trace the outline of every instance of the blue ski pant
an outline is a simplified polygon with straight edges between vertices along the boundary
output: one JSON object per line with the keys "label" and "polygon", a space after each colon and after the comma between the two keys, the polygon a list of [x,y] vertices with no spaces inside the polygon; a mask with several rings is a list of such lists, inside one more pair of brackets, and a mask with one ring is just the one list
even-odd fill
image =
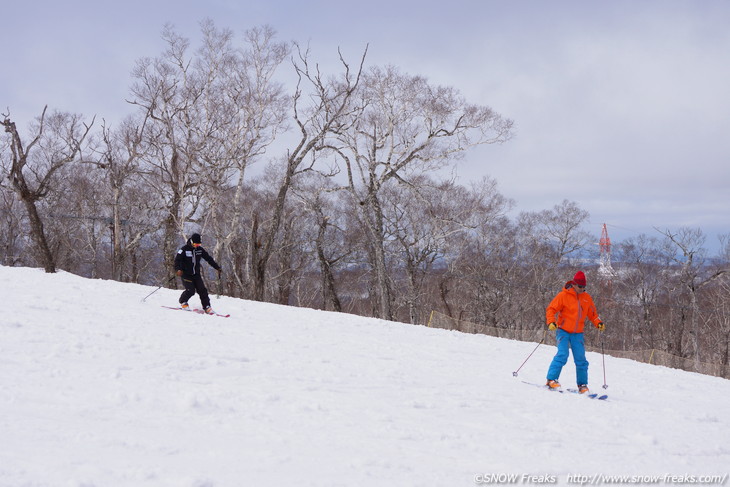
{"label": "blue ski pant", "polygon": [[558,328],[556,335],[557,348],[558,350],[550,365],[547,376],[547,380],[558,380],[563,366],[567,363],[569,355],[569,350],[572,350],[574,360],[576,368],[577,385],[588,384],[588,369],[589,363],[586,358],[585,354],[584,333],[570,333]]}

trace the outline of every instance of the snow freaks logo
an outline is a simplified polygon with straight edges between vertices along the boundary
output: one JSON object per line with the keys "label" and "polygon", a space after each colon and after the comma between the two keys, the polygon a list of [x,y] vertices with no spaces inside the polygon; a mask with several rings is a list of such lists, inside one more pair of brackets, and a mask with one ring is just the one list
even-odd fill
{"label": "snow freaks logo", "polygon": [[[588,485],[719,485],[725,485],[729,475],[708,475],[704,476],[667,474],[661,475],[609,475],[599,474],[589,475],[569,474],[567,478],[567,484],[583,486]],[[496,485],[523,484],[558,484],[558,475],[552,474],[537,475],[531,474],[506,474],[490,473],[488,474],[478,474],[474,476],[474,484],[481,485],[491,484]]]}
{"label": "snow freaks logo", "polygon": [[494,485],[515,484],[556,484],[558,480],[556,475],[548,474],[541,475],[529,474],[503,474],[492,473],[488,474],[478,474],[474,476],[474,480],[475,484],[479,485],[496,484]]}

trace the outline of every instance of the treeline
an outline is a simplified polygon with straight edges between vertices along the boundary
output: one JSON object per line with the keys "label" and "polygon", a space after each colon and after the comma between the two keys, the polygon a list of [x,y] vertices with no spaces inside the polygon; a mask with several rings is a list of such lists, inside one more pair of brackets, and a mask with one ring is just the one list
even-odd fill
{"label": "treeline", "polygon": [[210,283],[213,291],[249,299],[348,312],[420,324],[426,323],[431,310],[492,326],[518,328],[543,326],[545,306],[578,266],[586,270],[600,310],[611,331],[605,336],[627,346],[650,346],[705,360],[728,360],[730,308],[726,271],[730,255],[725,239],[720,254],[711,258],[703,248],[705,236],[698,230],[683,229],[630,239],[614,248],[617,275],[602,277],[595,271],[597,237],[584,230],[589,214],[567,199],[551,209],[508,217],[515,204],[498,192],[496,182],[488,178],[466,186],[439,176],[474,146],[506,142],[511,138],[512,122],[486,106],[468,103],[455,87],[436,86],[421,76],[407,74],[392,66],[366,67],[367,48],[353,61],[340,53],[333,69],[325,70],[302,45],[278,42],[271,27],[254,28],[240,38],[204,20],[200,45],[192,50],[189,40],[167,27],[162,34],[168,48],[157,57],[139,59],[133,69],[129,96],[130,114],[117,125],[71,113],[43,111],[27,129],[19,128],[9,112],[1,114],[4,134],[0,148],[0,257],[4,265],[42,266],[49,273],[59,268],[81,275],[150,284],[166,283],[171,276],[174,252],[192,231],[203,233],[205,246],[224,267],[223,280]]}

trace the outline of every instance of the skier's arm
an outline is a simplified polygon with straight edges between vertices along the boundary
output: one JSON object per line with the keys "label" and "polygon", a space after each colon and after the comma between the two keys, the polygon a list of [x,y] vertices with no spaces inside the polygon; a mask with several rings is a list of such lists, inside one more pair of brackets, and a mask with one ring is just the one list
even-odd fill
{"label": "skier's arm", "polygon": [[215,269],[219,272],[221,271],[221,267],[219,265],[207,251],[203,250],[203,252],[202,257]]}
{"label": "skier's arm", "polygon": [[174,262],[174,270],[177,271],[182,271],[184,268],[184,253],[183,249],[179,249],[175,257]]}
{"label": "skier's arm", "polygon": [[560,299],[561,295],[558,293],[548,306],[546,310],[546,324],[557,323],[558,319],[558,314],[562,308],[562,300]]}
{"label": "skier's arm", "polygon": [[591,297],[591,299],[588,310],[588,316],[593,325],[599,328],[599,326],[598,326],[602,321],[599,316],[595,305],[592,299]]}

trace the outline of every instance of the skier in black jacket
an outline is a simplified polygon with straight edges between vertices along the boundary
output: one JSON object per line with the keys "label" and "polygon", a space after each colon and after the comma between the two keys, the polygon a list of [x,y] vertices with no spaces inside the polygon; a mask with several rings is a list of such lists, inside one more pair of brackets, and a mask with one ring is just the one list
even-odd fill
{"label": "skier in black jacket", "polygon": [[186,244],[178,250],[175,259],[174,264],[177,276],[180,276],[185,289],[178,300],[183,309],[189,309],[188,300],[197,292],[199,295],[204,311],[208,314],[214,313],[210,305],[210,300],[209,295],[200,273],[200,269],[201,259],[205,259],[220,274],[221,268],[201,245],[202,242],[200,234],[194,233],[188,240]]}

